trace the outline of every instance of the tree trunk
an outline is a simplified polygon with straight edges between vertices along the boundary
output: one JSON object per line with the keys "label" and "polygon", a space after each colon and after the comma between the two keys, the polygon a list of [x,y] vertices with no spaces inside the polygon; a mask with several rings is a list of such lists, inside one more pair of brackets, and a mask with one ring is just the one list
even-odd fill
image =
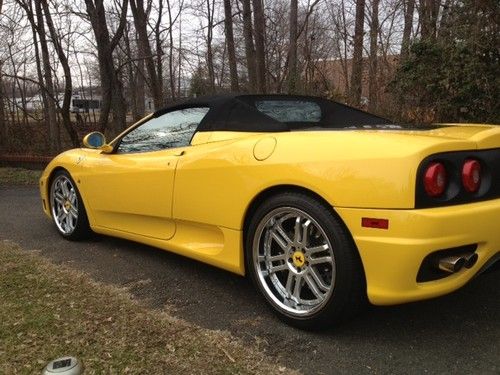
{"label": "tree trunk", "polygon": [[[176,81],[174,63],[174,46],[173,27],[172,8],[171,10],[170,0],[166,0],[169,22],[169,50],[168,63],[169,81],[171,101],[176,101]],[[179,39],[179,43],[181,43],[180,38]]]}
{"label": "tree trunk", "polygon": [[113,89],[111,99],[111,107],[113,115],[113,127],[114,133],[111,133],[113,137],[117,135],[123,131],[126,127],[126,123],[127,105],[123,95],[123,83],[121,79],[117,75],[115,70],[112,75],[113,81]]}
{"label": "tree trunk", "polygon": [[[102,0],[85,0],[87,11],[96,40],[102,95],[102,103],[99,118],[99,128],[103,133],[108,127],[108,122],[110,111],[113,115],[113,119],[109,128],[112,135],[116,135],[122,131],[126,125],[126,103],[123,94],[123,85],[114,67],[113,56],[113,51],[123,33],[125,25],[125,16],[121,15],[121,22],[112,40],[107,27],[105,9]],[[125,0],[122,7],[122,12],[127,13],[127,0]]]}
{"label": "tree trunk", "polygon": [[[212,41],[212,36],[210,35],[207,39],[207,55],[206,57],[207,61],[208,75],[209,83],[209,87],[211,94],[215,93],[215,75],[213,58]],[[211,31],[209,31],[209,34],[211,34]]]}
{"label": "tree trunk", "polygon": [[288,62],[289,60],[288,79],[288,93],[292,94],[296,93],[297,89],[298,74],[297,67],[297,43],[298,21],[298,0],[291,0],[290,12],[290,16],[289,20],[290,24],[289,41]]}
{"label": "tree trunk", "polygon": [[235,92],[239,91],[239,80],[237,66],[237,62],[235,44],[234,40],[232,8],[230,0],[224,0],[225,10],[225,16],[226,38],[228,53],[231,87],[231,91]]}
{"label": "tree trunk", "polygon": [[436,38],[443,40],[442,39],[450,37],[450,29],[453,25],[453,21],[449,19],[451,15],[454,14],[456,4],[451,0],[445,0],[442,5],[441,18],[439,24],[439,28],[437,32]]}
{"label": "tree trunk", "polygon": [[257,91],[260,93],[266,93],[266,76],[265,53],[265,20],[263,7],[262,0],[253,0],[254,18],[255,49],[256,62],[257,84]]}
{"label": "tree trunk", "polygon": [[[44,23],[43,13],[40,1],[35,1],[35,12],[33,9],[31,0],[27,2],[17,0],[17,2],[25,11],[32,28],[35,47],[35,58],[38,76],[38,80],[41,91],[45,121],[47,122],[48,148],[51,153],[57,153],[60,149],[60,139],[59,128],[57,122],[56,102],[54,86],[52,76],[52,70]],[[40,60],[40,55],[38,47],[37,35],[39,36],[40,46],[42,58]]]}
{"label": "tree trunk", "polygon": [[47,127],[47,133],[49,137],[45,139],[45,142],[47,150],[52,153],[52,143],[50,137],[50,124],[48,110],[48,102],[47,93],[45,89],[39,49],[38,38],[36,30],[33,24],[31,26],[33,38],[34,52],[35,62],[38,80],[40,89],[40,93],[42,100],[42,104],[43,116],[42,120]]}
{"label": "tree trunk", "polygon": [[73,127],[71,121],[70,112],[70,108],[72,93],[72,84],[71,69],[66,55],[54,26],[48,4],[46,1],[41,1],[46,22],[50,35],[63,70],[65,84],[63,100],[63,104],[61,108],[61,114],[63,122],[63,125],[69,136],[72,144],[75,148],[81,144],[77,133]]}
{"label": "tree trunk", "polygon": [[379,0],[372,0],[372,16],[370,28],[370,37],[369,78],[368,109],[372,112],[376,110],[378,103],[378,87],[377,83],[378,71],[378,40],[377,40],[379,29]]}
{"label": "tree trunk", "polygon": [[0,60],[0,147],[4,147],[7,143],[7,123],[5,113],[4,101],[3,82],[2,74],[3,72],[3,62],[4,61]]}
{"label": "tree trunk", "polygon": [[419,20],[421,28],[421,38],[424,40],[435,40],[437,32],[437,24],[438,16],[440,5],[440,0],[421,0],[420,3],[419,13],[420,15]]}
{"label": "tree trunk", "polygon": [[134,122],[138,120],[141,116],[138,111],[137,77],[137,73],[135,68],[135,64],[133,63],[135,56],[132,52],[129,35],[130,30],[127,23],[123,36],[125,52],[126,56],[130,61],[127,65],[128,84],[125,95],[129,97],[130,108]]}
{"label": "tree trunk", "polygon": [[354,46],[352,65],[350,90],[349,101],[350,105],[359,106],[360,104],[362,89],[362,74],[363,66],[362,68],[363,60],[362,62],[363,44],[364,23],[365,9],[365,0],[356,0],[356,16],[355,23]]}
{"label": "tree trunk", "polygon": [[43,66],[44,78],[44,83],[48,98],[47,102],[48,126],[48,133],[50,145],[50,151],[55,153],[61,149],[59,129],[57,122],[57,113],[55,100],[55,93],[52,75],[52,70],[46,35],[43,18],[43,12],[41,6],[40,1],[35,1],[35,9],[38,26],[37,30],[39,35]]}
{"label": "tree trunk", "polygon": [[206,0],[206,5],[207,27],[207,32],[206,39],[207,47],[206,64],[207,62],[208,75],[210,92],[213,93],[215,92],[215,76],[213,54],[212,42],[213,38],[213,31],[214,23],[213,25],[214,15],[214,5],[213,0]]}
{"label": "tree trunk", "polygon": [[235,92],[239,91],[238,75],[237,70],[236,54],[235,47],[233,31],[232,9],[231,4],[231,0],[224,0],[225,22],[225,36],[228,53],[230,75],[231,91]]}
{"label": "tree trunk", "polygon": [[162,84],[159,80],[158,72],[156,70],[154,58],[149,40],[147,27],[148,23],[148,15],[145,9],[143,0],[130,0],[134,23],[138,37],[138,42],[142,47],[144,53],[143,57],[145,62],[145,66],[148,76],[148,84],[150,88],[156,110],[164,106],[163,95]]}
{"label": "tree trunk", "polygon": [[413,17],[415,5],[415,0],[404,0],[404,27],[401,47],[401,51],[400,56],[402,62],[407,58],[409,51],[410,45],[410,41],[411,33],[413,25]]}
{"label": "tree trunk", "polygon": [[349,36],[347,28],[345,2],[346,1],[342,0],[340,6],[341,6],[340,13],[340,18],[338,27],[339,33],[342,37],[342,43],[337,43],[338,47],[338,52],[340,60],[343,78],[344,88],[344,92],[346,99],[348,99],[350,86],[349,77],[348,51],[349,40]]}
{"label": "tree trunk", "polygon": [[[3,67],[3,62],[4,61],[0,60],[0,147],[1,147],[5,146],[7,137],[7,124],[5,116],[4,100],[3,87],[2,71]],[[2,12],[3,0],[0,0],[0,15]]]}
{"label": "tree trunk", "polygon": [[179,37],[178,54],[178,58],[177,85],[177,93],[178,97],[182,97],[181,86],[182,63],[183,59],[182,48],[182,14],[180,14],[179,17]]}
{"label": "tree trunk", "polygon": [[147,110],[151,112],[152,108],[146,108],[146,103],[145,86],[146,76],[144,60],[142,57],[145,55],[144,50],[138,42],[138,49],[139,59],[137,63],[135,74],[136,79],[135,80],[136,88],[135,86],[136,96],[137,116],[134,120],[138,120],[143,117]]}
{"label": "tree trunk", "polygon": [[257,78],[256,67],[256,54],[254,46],[253,37],[252,14],[251,5],[250,0],[242,0],[243,8],[243,31],[245,46],[245,51],[247,67],[248,77],[248,91],[253,92],[256,90],[256,82]]}
{"label": "tree trunk", "polygon": [[[155,25],[154,31],[156,50],[156,67],[157,77],[159,84],[161,92],[163,93],[163,51],[162,44],[160,27],[162,22],[163,8],[163,1],[158,1],[158,16],[157,21]],[[164,99],[162,93],[162,101]]]}

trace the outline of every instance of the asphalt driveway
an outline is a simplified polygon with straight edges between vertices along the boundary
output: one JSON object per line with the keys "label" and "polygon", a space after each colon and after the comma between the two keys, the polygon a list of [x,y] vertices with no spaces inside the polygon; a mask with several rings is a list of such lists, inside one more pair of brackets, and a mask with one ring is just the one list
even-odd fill
{"label": "asphalt driveway", "polygon": [[307,333],[288,327],[275,318],[246,279],[188,259],[143,245],[99,235],[87,242],[74,243],[63,240],[57,233],[51,222],[44,216],[36,187],[0,187],[0,240],[9,239],[30,250],[40,250],[43,255],[58,264],[65,264],[88,273],[95,279],[107,283],[128,287],[139,300],[151,307],[168,310],[171,314],[207,328],[226,330],[248,342],[257,342],[261,348],[287,366],[299,369],[308,374],[427,373],[500,374],[500,271],[482,275],[457,292],[437,299],[393,307],[372,307],[363,315],[345,325],[319,333]]}

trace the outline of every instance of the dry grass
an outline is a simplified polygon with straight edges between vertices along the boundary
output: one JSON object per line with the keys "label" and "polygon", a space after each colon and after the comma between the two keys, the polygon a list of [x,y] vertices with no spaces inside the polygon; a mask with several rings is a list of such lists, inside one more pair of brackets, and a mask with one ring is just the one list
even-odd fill
{"label": "dry grass", "polygon": [[43,171],[30,170],[19,168],[2,167],[0,170],[0,185],[37,185],[42,172]]}
{"label": "dry grass", "polygon": [[172,317],[163,312],[146,309],[134,302],[124,290],[94,282],[86,275],[52,263],[36,254],[24,251],[4,240],[0,246],[0,374],[39,373],[48,361],[64,355],[73,355],[83,360],[86,374],[141,374],[178,374],[182,373],[195,374],[291,374],[290,370],[278,365],[255,347],[245,346],[228,333],[203,329]]}

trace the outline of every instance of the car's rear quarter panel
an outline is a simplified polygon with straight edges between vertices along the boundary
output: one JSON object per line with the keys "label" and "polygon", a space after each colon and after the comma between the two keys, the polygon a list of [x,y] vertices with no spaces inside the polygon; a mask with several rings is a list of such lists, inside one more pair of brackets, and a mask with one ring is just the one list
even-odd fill
{"label": "car's rear quarter panel", "polygon": [[[174,204],[174,218],[189,221],[194,221],[241,230],[244,222],[245,213],[253,199],[261,192],[272,187],[282,185],[295,185],[309,190],[321,196],[334,207],[379,208],[409,209],[414,207],[415,182],[416,170],[421,160],[430,153],[476,147],[470,140],[440,139],[416,135],[410,144],[407,137],[379,132],[345,131],[329,132],[284,132],[270,135],[262,134],[231,141],[193,146],[179,162],[175,179]],[[258,161],[253,155],[253,149],[258,140],[268,137],[276,137],[277,144],[273,153],[266,160]]]}

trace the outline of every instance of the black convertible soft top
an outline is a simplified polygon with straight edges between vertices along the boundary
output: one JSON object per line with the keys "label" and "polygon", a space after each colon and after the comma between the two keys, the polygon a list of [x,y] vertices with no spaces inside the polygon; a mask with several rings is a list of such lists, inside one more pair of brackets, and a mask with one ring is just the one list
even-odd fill
{"label": "black convertible soft top", "polygon": [[[392,124],[391,120],[376,116],[340,103],[317,97],[309,96],[281,95],[238,95],[223,95],[194,98],[184,102],[171,105],[155,112],[153,117],[157,117],[173,110],[196,107],[209,107],[210,109],[198,126],[197,131],[233,131],[256,132],[279,132],[309,128],[320,129],[333,129],[352,128],[377,125],[388,125]],[[293,109],[293,105],[302,106],[309,106],[309,113],[312,105],[313,113],[309,115],[315,118],[311,121],[307,119],[298,121],[289,119],[281,120],[272,114],[273,105],[282,112],[287,110],[279,107],[284,103]],[[267,111],[262,109],[265,104]]]}

